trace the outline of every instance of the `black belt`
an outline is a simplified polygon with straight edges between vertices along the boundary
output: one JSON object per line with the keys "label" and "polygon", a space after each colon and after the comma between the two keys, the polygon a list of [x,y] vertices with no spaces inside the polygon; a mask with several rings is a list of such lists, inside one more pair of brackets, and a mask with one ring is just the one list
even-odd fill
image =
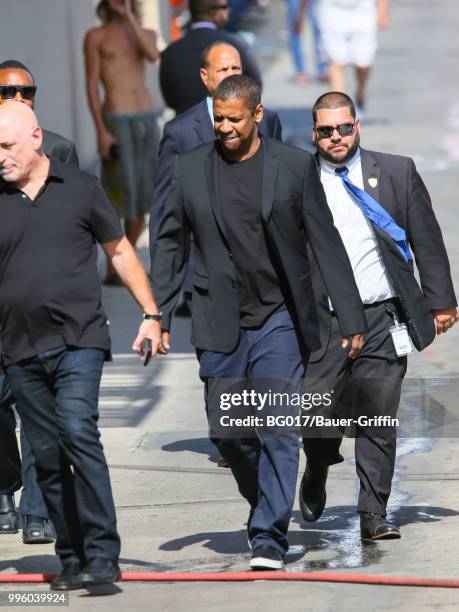
{"label": "black belt", "polygon": [[375,302],[368,304],[363,304],[364,308],[367,309],[367,308],[371,308],[386,304],[391,303],[395,305],[397,304],[397,299],[395,298],[391,298],[384,300]]}
{"label": "black belt", "polygon": [[[391,298],[384,300],[375,302],[368,304],[362,304],[365,310],[383,305],[389,304],[393,304],[397,307],[398,302],[397,298]],[[336,316],[336,312],[335,311],[331,311],[331,316]]]}

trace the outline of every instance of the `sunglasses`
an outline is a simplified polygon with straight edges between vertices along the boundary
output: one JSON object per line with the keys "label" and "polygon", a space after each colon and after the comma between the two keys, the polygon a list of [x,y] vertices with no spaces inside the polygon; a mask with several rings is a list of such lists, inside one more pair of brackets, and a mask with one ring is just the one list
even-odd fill
{"label": "sunglasses", "polygon": [[355,123],[344,123],[334,126],[322,126],[314,128],[321,138],[330,138],[333,134],[335,128],[340,136],[347,136],[353,133]]}
{"label": "sunglasses", "polygon": [[214,5],[211,7],[209,8],[212,10],[226,10],[230,8],[231,7],[227,4],[221,4],[219,5]]}
{"label": "sunglasses", "polygon": [[37,86],[27,86],[5,85],[0,85],[0,97],[3,99],[14,99],[19,92],[22,98],[29,100],[33,100],[37,90]]}

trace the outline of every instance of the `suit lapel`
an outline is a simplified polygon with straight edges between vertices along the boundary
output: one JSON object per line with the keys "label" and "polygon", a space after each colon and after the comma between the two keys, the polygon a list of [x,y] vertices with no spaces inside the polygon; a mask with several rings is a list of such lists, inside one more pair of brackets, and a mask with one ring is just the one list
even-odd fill
{"label": "suit lapel", "polygon": [[279,163],[275,155],[272,154],[266,139],[261,139],[264,146],[263,174],[262,197],[262,215],[265,221],[268,222],[271,214],[273,203],[276,181],[279,167]]}
{"label": "suit lapel", "polygon": [[194,129],[198,137],[203,144],[211,142],[215,139],[215,135],[213,127],[208,110],[207,105],[207,99],[205,99],[197,106],[197,112],[195,118]]}
{"label": "suit lapel", "polygon": [[204,173],[205,175],[209,198],[212,210],[219,228],[226,242],[228,242],[220,199],[218,195],[217,184],[217,155],[214,147],[212,147],[206,160],[204,166]]}
{"label": "suit lapel", "polygon": [[364,190],[370,195],[379,203],[381,204],[381,191],[380,168],[377,162],[370,152],[369,152],[361,148],[361,164]]}

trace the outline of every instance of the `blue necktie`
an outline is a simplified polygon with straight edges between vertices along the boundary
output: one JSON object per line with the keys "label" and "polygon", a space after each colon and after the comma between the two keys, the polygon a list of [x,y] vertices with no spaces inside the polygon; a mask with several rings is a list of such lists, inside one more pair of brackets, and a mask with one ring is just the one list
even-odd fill
{"label": "blue necktie", "polygon": [[406,239],[406,232],[399,226],[396,223],[389,213],[370,195],[352,183],[348,177],[349,171],[347,167],[335,168],[335,173],[341,178],[348,193],[356,199],[366,217],[379,228],[386,232],[395,242],[406,262],[413,259]]}

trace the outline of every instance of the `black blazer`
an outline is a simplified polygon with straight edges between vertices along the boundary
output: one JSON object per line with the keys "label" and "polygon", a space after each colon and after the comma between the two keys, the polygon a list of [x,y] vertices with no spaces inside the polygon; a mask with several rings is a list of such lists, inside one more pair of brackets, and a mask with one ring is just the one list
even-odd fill
{"label": "black blazer", "polygon": [[[217,155],[214,142],[178,156],[171,187],[154,250],[151,278],[156,301],[163,312],[163,328],[169,329],[171,316],[185,273],[191,231],[195,239],[196,267],[193,277],[192,342],[197,348],[226,353],[232,351],[238,343],[240,328],[239,304],[235,269],[226,236],[226,232],[216,186],[216,169]],[[366,330],[365,316],[347,255],[331,216],[313,157],[309,153],[263,137],[264,153],[262,207],[262,221],[279,279],[301,338],[310,350],[318,349],[319,345],[317,312],[312,292],[309,262],[305,244],[310,244],[334,302],[343,336]]]}
{"label": "black blazer", "polygon": [[[441,232],[433,210],[429,194],[411,158],[360,149],[364,190],[374,197],[406,232],[419,274],[421,287],[417,283],[412,262],[405,262],[394,242],[386,233],[373,225],[376,237],[389,278],[397,294],[415,347],[421,351],[435,339],[435,325],[431,310],[457,306],[450,270],[449,262]],[[310,360],[315,361],[321,359],[328,345],[331,323],[327,292],[318,265],[313,265],[313,283],[320,320],[321,349],[313,354]],[[315,161],[319,163],[318,154]]]}
{"label": "black blazer", "polygon": [[200,78],[200,59],[202,51],[209,45],[216,41],[226,42],[236,48],[240,54],[243,73],[252,78],[261,86],[261,75],[256,61],[247,44],[241,37],[222,30],[217,30],[207,27],[192,29],[182,38],[170,44],[161,54],[161,61],[159,71],[159,78],[162,95],[167,105],[175,110],[177,114],[184,112],[201,101],[208,94]]}
{"label": "black blazer", "polygon": [[43,129],[43,148],[44,152],[47,156],[56,158],[64,163],[70,164],[78,167],[79,165],[78,157],[74,143],[60,135],[50,131]]}
{"label": "black blazer", "polygon": [[[175,159],[177,155],[191,150],[203,144],[212,142],[215,138],[215,134],[208,110],[206,98],[193,107],[165,124],[162,138],[159,149],[159,158],[156,173],[153,202],[150,212],[150,245],[152,246],[156,237],[162,212],[168,194],[173,173]],[[259,130],[264,136],[282,141],[282,125],[276,112],[264,108],[264,115]]]}

